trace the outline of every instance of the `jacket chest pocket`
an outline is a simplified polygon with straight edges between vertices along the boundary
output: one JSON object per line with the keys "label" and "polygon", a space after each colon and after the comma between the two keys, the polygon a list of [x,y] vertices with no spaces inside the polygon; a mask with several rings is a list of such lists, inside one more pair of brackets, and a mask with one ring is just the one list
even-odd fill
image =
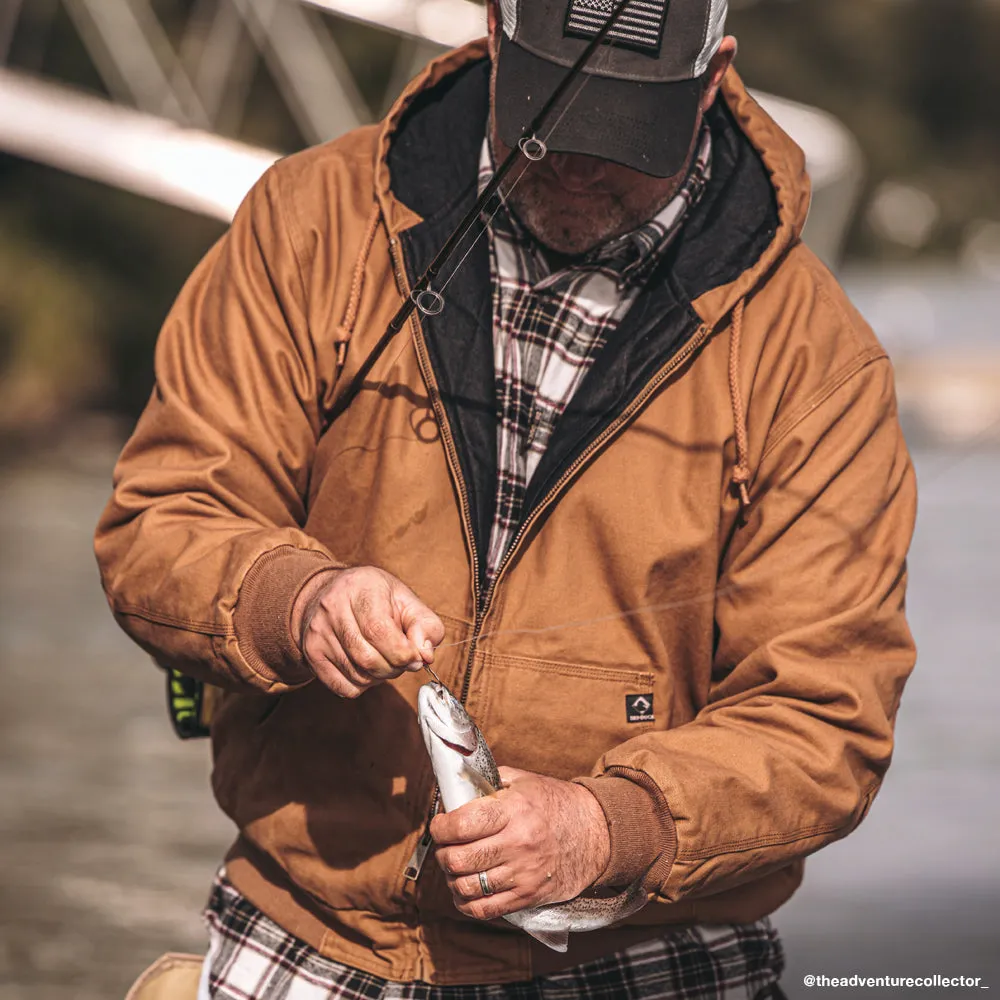
{"label": "jacket chest pocket", "polygon": [[559,662],[483,653],[481,683],[474,685],[469,707],[492,750],[497,763],[566,779],[590,774],[599,758],[614,747],[656,728],[657,717],[652,673],[621,668]]}

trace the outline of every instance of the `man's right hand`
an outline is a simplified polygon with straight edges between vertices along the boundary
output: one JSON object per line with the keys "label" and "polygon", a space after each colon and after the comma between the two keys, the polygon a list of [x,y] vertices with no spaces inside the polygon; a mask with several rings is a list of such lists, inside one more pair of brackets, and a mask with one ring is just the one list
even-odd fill
{"label": "man's right hand", "polygon": [[297,637],[304,657],[321,682],[343,698],[355,698],[374,685],[399,676],[406,671],[422,669],[424,664],[433,662],[435,648],[444,638],[444,626],[438,617],[401,581],[378,567],[364,566],[323,573],[309,581],[296,598],[291,617],[292,634]]}

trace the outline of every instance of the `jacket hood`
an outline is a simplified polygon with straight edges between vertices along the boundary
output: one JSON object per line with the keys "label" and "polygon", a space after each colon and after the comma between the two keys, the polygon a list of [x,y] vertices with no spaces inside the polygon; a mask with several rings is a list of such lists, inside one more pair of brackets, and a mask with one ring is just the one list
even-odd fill
{"label": "jacket hood", "polygon": [[[686,260],[672,262],[689,265],[675,275],[702,321],[713,328],[764,279],[776,263],[801,237],[811,201],[811,187],[803,152],[749,93],[735,69],[729,68],[710,120],[715,134],[714,167],[716,198],[703,199],[715,205],[725,201],[728,244],[720,259],[719,248],[703,237],[720,222],[717,211],[697,211],[685,227]],[[399,183],[391,162],[402,152],[412,151],[419,143],[423,129],[415,127],[415,120],[445,113],[444,98],[479,63],[488,75],[487,40],[480,39],[440,56],[407,86],[382,123],[375,162],[375,191],[382,215],[391,233],[399,234],[434,215],[445,214],[451,205],[474,196],[479,150],[489,113],[485,103],[475,121],[451,122],[444,129],[454,142],[469,149],[436,149],[437,193],[426,185],[418,191]],[[750,199],[718,198],[722,188],[736,179],[759,196],[762,179],[769,183],[771,207],[766,221],[761,218],[759,197],[755,207]],[[720,141],[718,123],[725,118],[733,127],[725,141]],[[700,241],[711,260],[689,250]],[[734,218],[733,205],[743,203]]]}
{"label": "jacket hood", "polygon": [[[718,99],[705,117],[713,134],[713,172],[700,201],[619,327],[618,335],[600,354],[565,412],[525,496],[525,512],[542,503],[567,469],[638,399],[670,360],[728,326],[731,331],[729,394],[738,448],[731,479],[744,511],[750,506],[746,417],[739,380],[742,321],[746,300],[799,239],[808,209],[809,187],[802,153],[748,94],[735,71],[729,71]],[[385,225],[400,243],[411,288],[474,204],[480,151],[488,120],[490,62],[483,39],[433,61],[400,98],[380,129],[375,166],[375,193]],[[449,282],[450,318],[424,316],[421,320],[435,367],[443,375],[444,402],[456,426],[463,427],[458,456],[471,491],[479,549],[485,544],[494,510],[496,432],[488,242],[472,237],[441,277]],[[463,280],[451,283],[453,269],[463,270]]]}

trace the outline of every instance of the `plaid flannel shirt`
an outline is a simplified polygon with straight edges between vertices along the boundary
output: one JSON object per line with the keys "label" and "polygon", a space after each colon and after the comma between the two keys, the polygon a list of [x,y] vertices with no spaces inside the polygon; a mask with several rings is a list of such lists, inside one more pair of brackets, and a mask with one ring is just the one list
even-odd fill
{"label": "plaid flannel shirt", "polygon": [[216,879],[205,915],[211,938],[197,1000],[765,1000],[783,1000],[776,982],[784,964],[780,941],[767,920],[745,926],[682,929],[608,957],[566,971],[521,982],[500,984],[439,986],[422,982],[395,983],[325,957],[266,917],[220,874]]}

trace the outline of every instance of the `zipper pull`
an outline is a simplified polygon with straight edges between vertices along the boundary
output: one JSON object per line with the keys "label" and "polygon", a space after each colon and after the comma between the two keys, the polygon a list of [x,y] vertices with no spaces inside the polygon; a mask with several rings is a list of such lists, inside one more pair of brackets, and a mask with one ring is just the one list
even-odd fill
{"label": "zipper pull", "polygon": [[433,841],[429,831],[429,822],[410,857],[404,870],[405,879],[416,882]]}
{"label": "zipper pull", "polygon": [[430,823],[438,811],[440,803],[440,792],[437,788],[423,833],[408,861],[404,870],[404,877],[413,882],[417,881],[428,853],[433,843],[433,839],[429,830]]}

